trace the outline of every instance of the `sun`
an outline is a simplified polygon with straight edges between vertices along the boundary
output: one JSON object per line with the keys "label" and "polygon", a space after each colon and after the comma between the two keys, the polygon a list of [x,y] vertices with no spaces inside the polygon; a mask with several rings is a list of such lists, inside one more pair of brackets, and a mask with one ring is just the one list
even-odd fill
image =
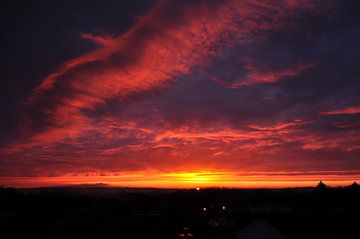
{"label": "sun", "polygon": [[167,177],[172,178],[172,180],[182,183],[183,185],[194,186],[198,187],[199,186],[208,186],[215,185],[219,178],[219,175],[216,173],[206,171],[203,171],[199,172],[180,172],[176,173],[166,174]]}

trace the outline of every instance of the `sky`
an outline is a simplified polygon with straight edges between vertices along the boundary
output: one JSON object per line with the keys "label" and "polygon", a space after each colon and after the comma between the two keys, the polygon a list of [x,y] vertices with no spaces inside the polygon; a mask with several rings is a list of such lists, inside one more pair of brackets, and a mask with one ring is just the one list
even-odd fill
{"label": "sky", "polygon": [[97,0],[77,1],[15,0],[2,3],[0,22],[3,32],[1,37],[0,78],[0,185],[20,187],[33,187],[101,183],[117,186],[152,187],[194,187],[198,186],[259,187],[310,186],[321,180],[333,185],[345,185],[360,179],[360,70],[358,60],[360,56],[360,16],[358,12],[360,2],[356,0],[180,0]]}

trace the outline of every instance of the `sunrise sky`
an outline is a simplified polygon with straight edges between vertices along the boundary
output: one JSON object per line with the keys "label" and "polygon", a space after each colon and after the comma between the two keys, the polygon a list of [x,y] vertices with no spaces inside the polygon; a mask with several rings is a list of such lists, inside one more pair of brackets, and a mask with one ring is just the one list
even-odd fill
{"label": "sunrise sky", "polygon": [[345,185],[360,179],[360,29],[359,0],[145,0],[31,1],[10,1],[2,7],[0,16],[3,33],[1,41],[0,100],[0,185],[20,187],[34,187],[94,183],[104,183],[114,186],[153,187],[279,187],[314,186],[320,179],[331,185]]}

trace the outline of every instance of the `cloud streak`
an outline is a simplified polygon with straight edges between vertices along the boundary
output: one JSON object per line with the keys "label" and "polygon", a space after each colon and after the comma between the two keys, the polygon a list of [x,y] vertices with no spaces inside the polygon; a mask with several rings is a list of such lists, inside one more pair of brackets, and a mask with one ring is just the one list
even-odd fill
{"label": "cloud streak", "polygon": [[325,115],[341,115],[352,114],[356,114],[360,113],[360,106],[351,106],[353,107],[349,107],[341,109],[326,111],[320,112],[320,114]]}

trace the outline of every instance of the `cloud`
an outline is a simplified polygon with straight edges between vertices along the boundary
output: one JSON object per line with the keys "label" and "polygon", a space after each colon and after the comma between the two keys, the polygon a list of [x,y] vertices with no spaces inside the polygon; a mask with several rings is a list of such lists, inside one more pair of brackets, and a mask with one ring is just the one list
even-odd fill
{"label": "cloud", "polygon": [[86,45],[89,40],[98,45],[96,49],[67,61],[57,70],[47,76],[26,101],[20,124],[20,138],[1,151],[0,175],[17,176],[59,176],[73,173],[78,175],[159,170],[163,173],[192,170],[212,170],[260,172],[265,171],[283,172],[282,179],[288,176],[286,172],[314,170],[337,170],[344,171],[359,167],[359,125],[355,114],[348,114],[339,119],[319,112],[355,112],[334,105],[357,105],[359,87],[356,75],[356,68],[351,62],[356,54],[357,30],[337,26],[343,21],[331,23],[336,17],[328,14],[329,6],[323,7],[322,1],[176,1],[160,1],[126,30],[119,34],[85,31],[76,32]]}
{"label": "cloud", "polygon": [[104,47],[113,45],[114,44],[115,44],[114,40],[109,36],[96,35],[89,33],[82,33],[81,36],[84,39],[89,40],[100,46]]}
{"label": "cloud", "polygon": [[242,75],[235,76],[237,75],[232,75],[228,76],[229,72],[227,72],[220,76],[210,76],[210,79],[217,83],[224,85],[226,87],[236,89],[241,87],[248,86],[261,83],[274,83],[284,78],[297,76],[303,74],[307,70],[312,68],[317,65],[314,63],[301,64],[301,63],[286,69],[267,71],[262,71],[256,68],[255,63],[246,63],[242,65],[243,71],[236,71]]}
{"label": "cloud", "polygon": [[360,113],[360,106],[351,106],[353,107],[348,107],[341,109],[326,111],[320,112],[320,114],[325,115],[337,115],[356,114]]}
{"label": "cloud", "polygon": [[[286,1],[280,1],[276,4],[265,1],[238,1],[212,2],[196,1],[192,3],[180,1],[160,1],[134,25],[126,32],[116,37],[97,37],[88,34],[84,36],[102,44],[101,48],[68,61],[57,71],[49,75],[40,86],[36,88],[27,102],[27,110],[21,132],[25,135],[31,135],[57,127],[62,128],[83,125],[83,120],[77,125],[77,119],[84,117],[83,111],[98,108],[115,98],[126,98],[132,95],[147,91],[164,86],[177,76],[191,72],[193,68],[206,64],[207,59],[212,56],[219,55],[226,47],[256,38],[265,32],[280,28],[283,20],[300,6]],[[291,69],[274,73],[270,80],[273,81],[282,76],[297,74]],[[269,81],[269,79],[260,76],[260,81]],[[259,73],[254,72],[249,75],[259,76]],[[300,70],[308,66],[295,68]]]}

